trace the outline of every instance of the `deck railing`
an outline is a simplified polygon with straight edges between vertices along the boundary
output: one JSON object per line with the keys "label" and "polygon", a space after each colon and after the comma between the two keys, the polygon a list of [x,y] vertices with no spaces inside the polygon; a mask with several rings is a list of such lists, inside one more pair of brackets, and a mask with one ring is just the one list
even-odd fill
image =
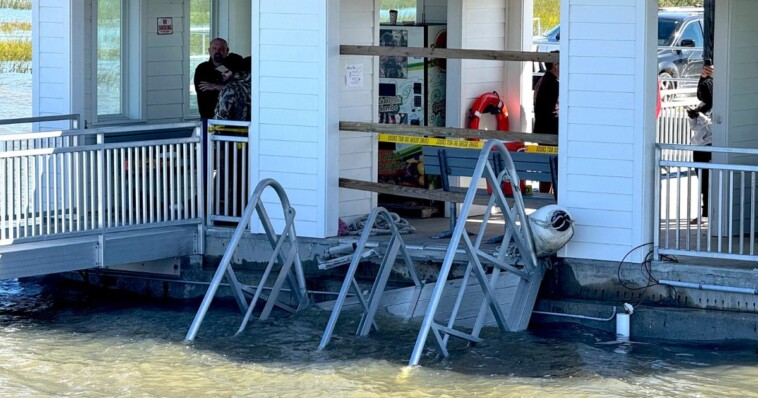
{"label": "deck railing", "polygon": [[[658,183],[656,187],[656,219],[659,227],[655,229],[656,253],[659,257],[665,255],[677,255],[754,261],[758,260],[758,254],[756,245],[758,225],[758,164],[755,160],[758,156],[758,149],[747,149],[701,146],[658,144],[656,148],[656,163],[658,170]],[[693,150],[712,153],[713,160],[708,163],[680,159],[692,159]],[[709,193],[708,217],[701,217],[701,198],[704,191]],[[702,189],[700,182],[707,175],[708,184]]]}
{"label": "deck railing", "polygon": [[209,168],[206,174],[206,185],[209,189],[206,223],[211,226],[217,222],[236,223],[240,221],[244,209],[251,193],[251,187],[258,183],[250,184],[249,177],[249,128],[250,122],[218,120],[209,120],[208,125],[207,155]]}
{"label": "deck railing", "polygon": [[198,176],[201,129],[195,124],[186,123],[138,127],[27,133],[0,133],[0,244],[42,238],[99,232],[105,229],[119,230],[187,223],[199,223],[202,219],[202,202],[197,198],[204,182]]}

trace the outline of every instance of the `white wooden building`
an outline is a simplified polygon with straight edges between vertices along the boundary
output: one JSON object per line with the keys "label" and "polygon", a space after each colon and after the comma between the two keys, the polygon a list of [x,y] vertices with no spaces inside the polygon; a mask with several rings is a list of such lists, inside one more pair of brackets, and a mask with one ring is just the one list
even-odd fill
{"label": "white wooden building", "polygon": [[[339,121],[377,122],[378,63],[376,57],[340,55],[339,45],[379,45],[379,0],[207,0],[213,10],[211,28],[206,37],[228,37],[231,51],[252,56],[252,117],[251,180],[273,177],[283,185],[297,211],[298,234],[318,238],[336,235],[338,220],[368,213],[376,204],[375,194],[338,188],[338,177],[375,180],[377,172],[377,138],[371,134],[339,132]],[[570,210],[576,220],[576,234],[559,255],[566,258],[617,261],[633,248],[654,238],[656,39],[657,0],[560,0],[562,21],[559,162],[559,204]],[[192,22],[191,0],[33,0],[34,115],[79,113],[88,127],[130,123],[158,123],[197,120],[190,88]],[[715,145],[758,149],[758,80],[753,76],[758,64],[758,46],[753,39],[758,28],[758,2],[751,0],[717,0],[716,5],[715,59],[717,66],[714,117]],[[426,21],[448,23],[448,48],[531,51],[532,0],[426,0],[418,3]],[[531,131],[531,63],[449,59],[448,64],[447,125],[464,128],[465,113],[473,99],[488,91],[504,92],[513,131]],[[98,53],[119,51],[119,66],[117,75],[99,75]],[[97,7],[108,4],[120,10],[118,25],[99,26]],[[345,80],[346,65],[363,65],[362,86],[348,87]],[[98,78],[118,80],[118,92],[98,90]],[[102,46],[98,34],[117,34],[118,48]],[[635,251],[628,260],[641,263],[643,254]]]}

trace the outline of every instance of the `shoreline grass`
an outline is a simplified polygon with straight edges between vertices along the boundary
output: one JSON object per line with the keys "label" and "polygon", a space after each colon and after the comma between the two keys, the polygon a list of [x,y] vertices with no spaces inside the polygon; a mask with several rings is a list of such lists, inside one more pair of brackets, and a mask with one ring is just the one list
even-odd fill
{"label": "shoreline grass", "polygon": [[0,8],[5,8],[23,10],[30,10],[32,7],[32,0],[0,0]]}
{"label": "shoreline grass", "polygon": [[9,22],[4,22],[0,23],[0,33],[7,34],[18,32],[30,32],[32,28],[31,22],[21,21],[13,21]]}

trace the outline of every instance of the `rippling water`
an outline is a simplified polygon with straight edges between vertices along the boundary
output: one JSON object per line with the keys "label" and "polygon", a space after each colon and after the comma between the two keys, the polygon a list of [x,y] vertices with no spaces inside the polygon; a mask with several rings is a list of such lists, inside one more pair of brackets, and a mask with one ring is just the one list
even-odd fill
{"label": "rippling water", "polygon": [[552,331],[543,330],[501,335],[495,330],[486,330],[484,343],[471,347],[453,344],[450,359],[437,358],[430,349],[419,367],[406,367],[419,325],[399,322],[392,318],[379,318],[380,331],[367,338],[354,337],[358,314],[344,314],[327,351],[316,350],[329,313],[314,309],[293,317],[279,317],[273,321],[252,323],[241,336],[232,336],[242,318],[233,306],[213,305],[194,344],[186,345],[182,342],[198,305],[148,300],[112,293],[44,286],[34,282],[4,281],[0,287],[0,386],[5,396],[47,396],[52,395],[193,397],[197,396],[358,397],[412,396],[417,397],[461,396],[625,396],[758,396],[758,353],[756,343],[689,346],[638,344],[627,346],[606,343],[613,338],[608,334],[568,326]]}

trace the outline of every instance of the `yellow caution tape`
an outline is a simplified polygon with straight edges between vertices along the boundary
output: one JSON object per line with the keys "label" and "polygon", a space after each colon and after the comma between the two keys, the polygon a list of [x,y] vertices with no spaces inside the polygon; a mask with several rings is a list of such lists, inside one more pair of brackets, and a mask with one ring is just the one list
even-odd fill
{"label": "yellow caution tape", "polygon": [[[378,140],[381,142],[388,142],[413,145],[423,145],[460,148],[475,149],[482,149],[486,141],[484,140],[472,141],[457,139],[436,138],[428,137],[410,136],[380,133]],[[530,145],[525,145],[525,151],[535,153],[558,154],[558,146]]]}
{"label": "yellow caution tape", "polygon": [[526,145],[525,147],[525,151],[528,152],[535,153],[558,154],[558,147],[556,146],[550,146]]}
{"label": "yellow caution tape", "polygon": [[246,127],[238,127],[219,125],[210,125],[208,129],[209,132],[226,132],[243,133],[247,134],[248,132],[248,128]]}
{"label": "yellow caution tape", "polygon": [[402,144],[419,145],[424,145],[448,147],[475,149],[481,149],[486,141],[470,141],[458,139],[451,139],[427,137],[409,136],[379,133],[379,142],[389,142]]}

